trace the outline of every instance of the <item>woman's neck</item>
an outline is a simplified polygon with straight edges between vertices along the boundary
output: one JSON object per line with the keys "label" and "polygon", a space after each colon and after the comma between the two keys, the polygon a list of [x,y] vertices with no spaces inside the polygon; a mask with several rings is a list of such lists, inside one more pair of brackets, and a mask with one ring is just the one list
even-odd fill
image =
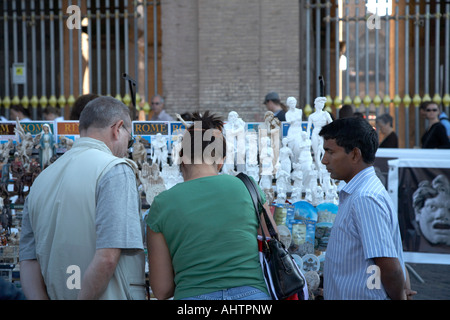
{"label": "woman's neck", "polygon": [[216,165],[200,164],[194,164],[188,165],[182,164],[182,174],[185,182],[186,181],[187,181],[205,177],[218,175],[218,171]]}

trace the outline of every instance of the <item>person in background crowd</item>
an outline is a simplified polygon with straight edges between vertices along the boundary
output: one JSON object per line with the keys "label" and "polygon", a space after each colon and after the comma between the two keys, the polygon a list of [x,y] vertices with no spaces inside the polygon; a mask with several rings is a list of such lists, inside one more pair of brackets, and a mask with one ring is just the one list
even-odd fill
{"label": "person in background crowd", "polygon": [[[149,257],[150,286],[157,299],[167,299],[173,296],[177,299],[199,300],[204,299],[238,299],[243,300],[270,299],[258,257],[257,238],[258,223],[251,197],[244,183],[235,176],[218,174],[223,165],[226,152],[226,142],[222,132],[224,122],[207,112],[203,116],[195,112],[192,117],[193,125],[188,128],[182,140],[180,155],[180,166],[184,181],[156,196],[147,215],[147,242]],[[202,147],[198,151],[193,147],[198,144]],[[268,209],[267,201],[264,206]],[[259,190],[265,200],[264,194]]]}
{"label": "person in background crowd", "polygon": [[343,105],[341,109],[339,111],[339,118],[345,118],[352,117],[354,116],[354,112],[352,106],[350,105]]}
{"label": "person in background crowd", "polygon": [[148,118],[152,121],[174,121],[173,117],[168,114],[164,109],[164,101],[163,97],[159,95],[156,95],[152,97],[151,102],[151,113]]}
{"label": "person in background crowd", "polygon": [[437,104],[431,101],[427,101],[422,103],[420,108],[425,111],[425,116],[428,121],[428,126],[424,134],[421,139],[422,144],[422,148],[427,149],[446,149],[450,148],[450,142],[444,125],[440,122],[439,117],[440,112],[439,107]]}
{"label": "person in background crowd", "polygon": [[441,124],[443,124],[446,129],[447,135],[450,140],[450,121],[447,115],[444,111],[442,111],[439,116],[439,121],[440,119]]}
{"label": "person in background crowd", "polygon": [[384,114],[378,117],[377,117],[376,121],[379,129],[384,138],[383,139],[379,146],[379,148],[398,148],[398,138],[392,127],[393,123],[393,118],[388,114]]}
{"label": "person in background crowd", "polygon": [[272,111],[275,117],[276,117],[281,121],[286,121],[286,119],[285,115],[288,110],[286,106],[282,103],[281,104],[280,98],[277,92],[269,92],[265,97],[264,103],[268,111]]}
{"label": "person in background crowd", "polygon": [[44,109],[43,114],[44,120],[49,121],[60,121],[64,120],[64,117],[60,116],[60,113],[58,108],[50,106],[48,106]]}
{"label": "person in background crowd", "polygon": [[[330,173],[332,179],[343,180],[347,183],[339,193],[339,207],[329,240],[324,265],[324,298],[331,300],[407,299],[415,293],[410,290],[409,279],[404,263],[402,243],[396,211],[390,196],[376,174],[373,165],[378,145],[378,135],[368,122],[359,118],[338,119],[323,127],[319,133],[324,139],[324,154],[322,162]],[[374,282],[369,277],[375,273]]]}
{"label": "person in background crowd", "polygon": [[10,110],[10,120],[16,121],[18,118],[20,122],[28,122],[32,120],[29,117],[29,113],[27,109],[26,109],[21,105],[11,105]]}
{"label": "person in background crowd", "polygon": [[145,257],[143,249],[144,235],[135,173],[137,169],[135,163],[125,158],[131,143],[131,121],[128,107],[121,102],[111,97],[99,97],[89,102],[83,110],[80,117],[80,138],[74,142],[73,147],[47,168],[41,172],[34,182],[24,204],[21,238],[19,247],[20,275],[23,291],[28,299],[109,299],[113,300],[126,299],[145,299]]}
{"label": "person in background crowd", "polygon": [[75,100],[75,101],[72,107],[70,115],[70,120],[79,120],[81,112],[82,112],[84,108],[90,101],[95,99],[96,98],[100,96],[96,94],[85,94],[80,96]]}

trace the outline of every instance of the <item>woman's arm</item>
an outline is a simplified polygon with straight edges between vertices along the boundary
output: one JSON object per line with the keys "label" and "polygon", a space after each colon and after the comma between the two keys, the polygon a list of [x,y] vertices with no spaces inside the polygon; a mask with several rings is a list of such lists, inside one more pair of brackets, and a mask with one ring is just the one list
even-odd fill
{"label": "woman's arm", "polygon": [[147,226],[147,241],[150,285],[155,296],[159,300],[167,299],[173,296],[175,287],[174,280],[174,275],[171,257],[166,241],[162,233],[157,233],[153,231]]}

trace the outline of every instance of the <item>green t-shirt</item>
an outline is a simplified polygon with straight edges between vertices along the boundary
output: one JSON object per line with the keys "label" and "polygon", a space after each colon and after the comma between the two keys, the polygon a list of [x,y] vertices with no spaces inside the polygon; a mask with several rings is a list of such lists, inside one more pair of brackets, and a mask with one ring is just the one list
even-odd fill
{"label": "green t-shirt", "polygon": [[[154,232],[161,232],[164,236],[170,252],[175,275],[174,281],[176,286],[174,300],[208,293],[224,289],[242,286],[251,286],[267,292],[259,261],[257,245],[257,232],[258,224],[250,194],[242,181],[234,176],[226,175],[217,175],[191,180],[177,185],[155,197],[150,209],[147,219],[147,223]],[[265,200],[264,194],[260,192]]]}

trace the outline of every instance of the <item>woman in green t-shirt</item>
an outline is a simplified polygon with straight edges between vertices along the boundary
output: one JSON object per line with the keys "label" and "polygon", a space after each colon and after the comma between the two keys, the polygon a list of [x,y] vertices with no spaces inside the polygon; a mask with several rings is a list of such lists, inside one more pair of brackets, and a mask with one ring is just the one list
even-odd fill
{"label": "woman in green t-shirt", "polygon": [[[240,179],[230,175],[218,174],[224,163],[227,142],[222,134],[223,122],[207,112],[203,116],[197,113],[193,114],[194,125],[190,126],[183,137],[180,155],[180,168],[185,181],[177,185],[155,197],[147,218],[147,243],[148,247],[150,284],[157,299],[167,299],[173,296],[176,299],[241,299],[245,300],[262,299],[270,299],[263,276],[259,260],[257,242],[258,225],[251,197],[246,187]],[[266,202],[266,210],[270,212]]]}

